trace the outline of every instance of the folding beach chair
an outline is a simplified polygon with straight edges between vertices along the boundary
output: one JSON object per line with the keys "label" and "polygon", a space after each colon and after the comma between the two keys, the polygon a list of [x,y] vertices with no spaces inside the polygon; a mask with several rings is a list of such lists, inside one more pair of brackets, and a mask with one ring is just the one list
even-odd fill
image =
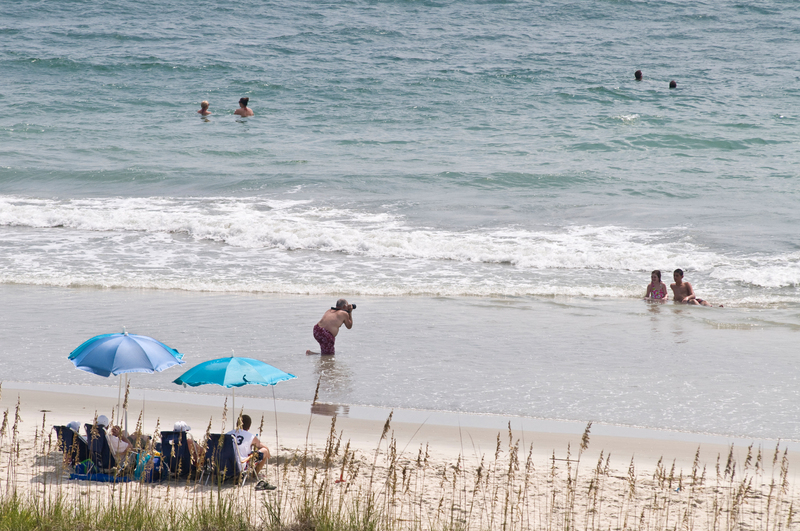
{"label": "folding beach chair", "polygon": [[206,444],[205,465],[201,477],[207,473],[206,484],[213,475],[220,483],[230,479],[238,480],[241,474],[241,468],[238,456],[236,442],[233,436],[228,434],[210,434]]}
{"label": "folding beach chair", "polygon": [[[112,452],[106,436],[105,428],[99,425],[85,424],[86,438],[88,443],[89,457],[94,463],[97,468],[104,472],[109,471],[117,466],[116,460]],[[93,429],[96,430],[93,436]]]}
{"label": "folding beach chair", "polygon": [[252,476],[257,481],[260,479],[256,470],[256,465],[261,457],[259,452],[254,451],[242,461],[240,459],[241,480],[241,484],[243,487],[246,483],[248,478]]}
{"label": "folding beach chair", "polygon": [[191,452],[186,432],[161,431],[161,443],[162,461],[169,470],[170,476],[176,478],[186,478],[196,470],[192,462]]}
{"label": "folding beach chair", "polygon": [[73,467],[77,464],[89,458],[89,449],[85,440],[67,426],[52,426],[57,434],[57,442],[58,448],[64,455],[64,459],[69,465]]}

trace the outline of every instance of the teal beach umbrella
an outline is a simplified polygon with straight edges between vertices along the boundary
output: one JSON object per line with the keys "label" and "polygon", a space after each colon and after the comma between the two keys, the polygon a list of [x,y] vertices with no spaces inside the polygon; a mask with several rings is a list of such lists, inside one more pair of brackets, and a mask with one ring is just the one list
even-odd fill
{"label": "teal beach umbrella", "polygon": [[[212,384],[234,389],[246,385],[275,385],[279,382],[293,379],[297,376],[285,372],[259,360],[248,358],[232,357],[216,359],[204,362],[192,367],[174,381],[175,384],[194,387],[202,385]],[[235,413],[235,389],[233,399],[233,409]]]}

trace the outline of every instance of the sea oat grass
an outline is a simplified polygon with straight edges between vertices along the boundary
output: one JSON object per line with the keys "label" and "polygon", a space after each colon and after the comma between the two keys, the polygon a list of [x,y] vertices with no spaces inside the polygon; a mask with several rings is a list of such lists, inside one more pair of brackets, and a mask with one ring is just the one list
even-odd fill
{"label": "sea oat grass", "polygon": [[12,416],[6,411],[0,429],[0,531],[52,530],[257,531],[466,531],[470,530],[603,531],[800,531],[795,515],[798,499],[789,476],[788,451],[776,447],[771,462],[763,449],[750,447],[740,463],[733,447],[717,457],[714,473],[708,478],[698,449],[690,469],[685,472],[673,459],[643,464],[632,458],[612,465],[609,453],[601,451],[585,465],[589,450],[589,424],[574,453],[569,446],[544,459],[509,428],[507,438],[498,434],[496,446],[491,454],[454,455],[449,459],[436,455],[426,443],[408,453],[401,449],[389,418],[376,435],[377,449],[355,449],[332,417],[326,441],[317,448],[307,442],[299,448],[277,448],[270,468],[280,488],[274,491],[255,492],[252,481],[243,486],[192,479],[151,484],[137,482],[106,484],[67,479],[69,470],[47,426],[45,417],[27,432],[21,431],[22,414],[19,402]]}

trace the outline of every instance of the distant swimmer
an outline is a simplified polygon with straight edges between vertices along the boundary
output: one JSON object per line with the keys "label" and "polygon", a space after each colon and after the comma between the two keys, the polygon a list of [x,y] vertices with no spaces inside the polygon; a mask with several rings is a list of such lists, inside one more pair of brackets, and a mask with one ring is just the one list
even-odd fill
{"label": "distant swimmer", "polygon": [[661,279],[661,270],[654,270],[651,274],[651,282],[647,287],[645,299],[650,300],[664,301],[667,300],[667,288]]}
{"label": "distant swimmer", "polygon": [[636,82],[637,81],[642,81],[643,77],[642,71],[641,70],[637,70],[634,74]]}
{"label": "distant swimmer", "polygon": [[202,101],[201,104],[201,109],[196,112],[199,114],[201,114],[201,116],[207,116],[213,114],[209,111],[208,110],[209,106],[209,102],[207,101]]}
{"label": "distant swimmer", "polygon": [[249,108],[247,106],[249,101],[249,97],[244,97],[239,99],[239,109],[234,110],[234,114],[244,117],[249,117],[254,116],[254,112]]}
{"label": "distant swimmer", "polygon": [[[320,346],[322,355],[331,355],[335,354],[335,350],[334,345],[336,337],[342,324],[346,326],[347,329],[351,329],[353,325],[352,312],[356,307],[356,305],[351,305],[344,299],[340,299],[336,302],[336,306],[326,311],[319,322],[313,327],[313,336]],[[317,353],[307,349],[306,355],[318,354]]]}
{"label": "distant swimmer", "polygon": [[676,89],[677,87],[677,83],[675,80],[671,80],[669,83],[669,88],[672,89]]}
{"label": "distant swimmer", "polygon": [[675,269],[673,276],[675,282],[670,285],[674,295],[674,301],[676,302],[693,305],[712,306],[709,302],[702,299],[697,298],[690,283],[683,281],[684,274],[681,269]]}

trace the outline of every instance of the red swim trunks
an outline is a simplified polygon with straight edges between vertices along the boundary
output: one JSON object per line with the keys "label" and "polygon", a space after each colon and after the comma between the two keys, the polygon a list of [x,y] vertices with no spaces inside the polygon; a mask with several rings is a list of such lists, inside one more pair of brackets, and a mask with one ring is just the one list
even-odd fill
{"label": "red swim trunks", "polygon": [[313,336],[320,346],[322,355],[331,355],[335,354],[335,347],[334,349],[335,337],[329,331],[321,327],[318,324],[313,327]]}

